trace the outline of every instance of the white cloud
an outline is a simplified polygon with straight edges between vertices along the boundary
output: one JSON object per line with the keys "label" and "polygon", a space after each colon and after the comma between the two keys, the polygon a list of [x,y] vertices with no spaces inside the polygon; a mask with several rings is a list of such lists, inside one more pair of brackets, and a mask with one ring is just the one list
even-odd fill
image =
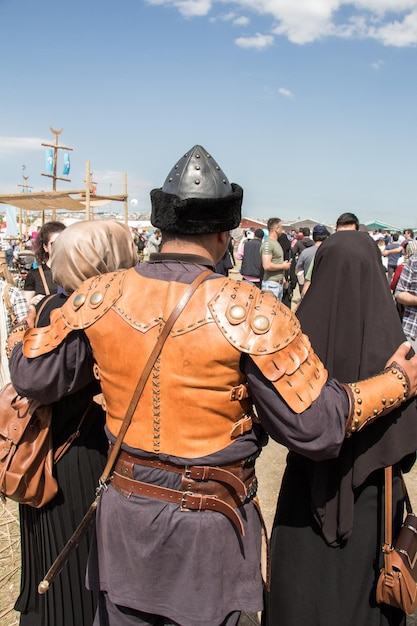
{"label": "white cloud", "polygon": [[236,20],[237,14],[234,12],[230,12],[219,16],[219,19],[223,21],[233,21],[235,18]]}
{"label": "white cloud", "polygon": [[[417,45],[417,0],[235,0],[232,5],[228,0],[147,0],[152,4],[157,4],[177,8],[180,13],[186,17],[205,16],[217,6],[233,5],[233,16],[228,18],[234,25],[247,26],[250,13],[271,18],[270,33],[287,39],[292,42],[301,45],[328,37],[374,39],[387,46],[405,47]],[[238,46],[259,49],[271,45],[272,41],[262,35],[240,37],[235,41]],[[245,17],[239,17],[239,11],[245,12]],[[265,38],[263,45],[260,37]]]}
{"label": "white cloud", "polygon": [[331,26],[331,19],[334,12],[339,8],[340,0],[295,0],[292,2],[287,1],[280,3],[276,0],[270,0],[274,11],[274,16],[278,23],[271,31],[278,35],[285,35],[288,39],[294,43],[302,44],[311,42],[321,38],[329,33]]}
{"label": "white cloud", "polygon": [[388,23],[376,28],[370,28],[369,34],[376,39],[388,46],[402,47],[413,46],[417,45],[417,9],[412,13],[406,15],[402,21],[397,21]]}
{"label": "white cloud", "polygon": [[204,16],[208,14],[212,6],[211,0],[148,0],[149,4],[156,5],[164,5],[170,7],[175,7],[183,16],[188,18]]}
{"label": "white cloud", "polygon": [[351,0],[346,4],[351,4],[359,9],[363,9],[377,13],[394,12],[396,13],[414,9],[416,6],[416,0]]}
{"label": "white cloud", "polygon": [[371,62],[371,67],[375,69],[375,70],[379,70],[382,66],[384,63],[384,61],[382,60],[378,60],[372,63]]}
{"label": "white cloud", "polygon": [[233,20],[233,24],[237,26],[247,26],[250,22],[249,18],[245,16],[241,16],[239,17],[238,17]]}
{"label": "white cloud", "polygon": [[225,22],[231,22],[237,26],[247,26],[250,22],[249,18],[245,16],[240,16],[233,12],[228,13],[219,15],[216,17],[211,17],[210,22],[222,21]]}
{"label": "white cloud", "polygon": [[294,98],[294,94],[289,89],[282,87],[278,89],[278,93],[290,99]]}
{"label": "white cloud", "polygon": [[243,48],[254,48],[258,50],[262,50],[269,46],[273,44],[274,38],[270,35],[263,35],[259,33],[252,37],[242,37],[235,39],[236,45]]}
{"label": "white cloud", "polygon": [[41,143],[49,143],[45,140],[40,138],[28,137],[0,137],[0,156],[6,156],[6,155],[22,153],[23,154],[28,151],[39,151],[41,148]]}

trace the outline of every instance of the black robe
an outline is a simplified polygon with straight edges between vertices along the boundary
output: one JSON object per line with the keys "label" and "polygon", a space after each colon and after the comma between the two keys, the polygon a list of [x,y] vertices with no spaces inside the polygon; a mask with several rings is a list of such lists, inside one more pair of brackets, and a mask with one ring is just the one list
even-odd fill
{"label": "black robe", "polygon": [[[290,453],[281,487],[271,540],[272,560],[272,584],[263,621],[270,626],[335,626],[397,626],[405,623],[404,613],[386,606],[376,605],[375,586],[382,559],[381,547],[383,540],[383,467],[392,464],[396,478],[394,482],[394,527],[398,530],[402,517],[402,496],[398,470],[409,470],[414,460],[417,447],[417,421],[416,400],[412,399],[392,413],[379,419],[345,441],[337,459],[315,462],[295,453]],[[390,356],[405,339],[381,262],[380,253],[368,234],[355,231],[342,231],[333,235],[322,244],[317,252],[311,285],[297,312],[304,332],[309,336],[314,349],[327,368],[330,376],[342,382],[352,382],[366,378],[382,370]]]}

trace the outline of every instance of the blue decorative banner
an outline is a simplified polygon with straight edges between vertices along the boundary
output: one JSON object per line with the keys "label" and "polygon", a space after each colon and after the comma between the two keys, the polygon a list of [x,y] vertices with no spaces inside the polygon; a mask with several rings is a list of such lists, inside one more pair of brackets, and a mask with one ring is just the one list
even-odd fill
{"label": "blue decorative banner", "polygon": [[63,175],[68,175],[70,171],[70,157],[68,152],[64,152],[64,160]]}
{"label": "blue decorative banner", "polygon": [[45,152],[45,159],[46,157],[45,168],[46,172],[51,173],[53,173],[53,149],[47,148]]}

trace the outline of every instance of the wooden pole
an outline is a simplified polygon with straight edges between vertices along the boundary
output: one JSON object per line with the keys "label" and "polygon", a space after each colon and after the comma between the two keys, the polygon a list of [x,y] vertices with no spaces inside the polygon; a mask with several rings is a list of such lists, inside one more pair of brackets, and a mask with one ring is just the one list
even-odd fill
{"label": "wooden pole", "polygon": [[[51,126],[50,128],[54,135],[53,169],[53,183],[52,187],[53,191],[56,191],[57,163],[58,143],[58,137],[62,132],[63,129],[59,130],[54,130]],[[56,210],[54,207],[52,210],[52,220],[55,221],[56,219]]]}
{"label": "wooden pole", "polygon": [[[71,150],[73,149],[65,146],[60,146],[58,141],[58,137],[63,131],[64,129],[56,130],[50,126],[50,129],[54,136],[54,143],[52,144],[41,143],[41,146],[52,147],[53,151],[53,170],[52,174],[41,174],[43,175],[52,178],[52,189],[55,193],[56,189],[56,182],[59,178],[59,180],[63,180],[67,182],[71,182],[70,179],[62,178],[57,176],[57,157],[59,149]],[[52,220],[56,220],[56,210],[54,207],[52,210]],[[42,225],[45,221],[45,212],[43,209],[42,214]]]}

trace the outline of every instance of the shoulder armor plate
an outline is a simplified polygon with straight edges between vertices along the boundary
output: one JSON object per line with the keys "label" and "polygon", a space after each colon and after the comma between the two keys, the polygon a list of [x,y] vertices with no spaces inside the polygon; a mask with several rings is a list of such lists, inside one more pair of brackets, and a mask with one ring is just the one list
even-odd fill
{"label": "shoulder armor plate", "polygon": [[68,299],[62,307],[51,312],[51,321],[49,326],[30,329],[25,334],[23,344],[23,353],[26,357],[30,358],[44,354],[56,348],[71,331],[88,328],[108,311],[120,297],[125,276],[128,271],[136,271],[132,270],[124,270],[101,275],[86,280]]}
{"label": "shoulder armor plate", "polygon": [[241,351],[251,354],[271,354],[289,344],[300,333],[300,325],[297,319],[286,306],[282,305],[271,292],[264,292],[244,281],[229,280],[223,283],[221,288],[209,304],[214,320],[228,341]]}
{"label": "shoulder armor plate", "polygon": [[269,292],[263,292],[245,282],[232,279],[223,283],[222,287],[209,304],[215,322],[227,340],[242,352],[248,353],[266,378],[270,381],[293,411],[302,412],[317,398],[327,379],[327,371],[311,347],[308,337],[302,333],[299,321],[289,309],[283,305]]}

